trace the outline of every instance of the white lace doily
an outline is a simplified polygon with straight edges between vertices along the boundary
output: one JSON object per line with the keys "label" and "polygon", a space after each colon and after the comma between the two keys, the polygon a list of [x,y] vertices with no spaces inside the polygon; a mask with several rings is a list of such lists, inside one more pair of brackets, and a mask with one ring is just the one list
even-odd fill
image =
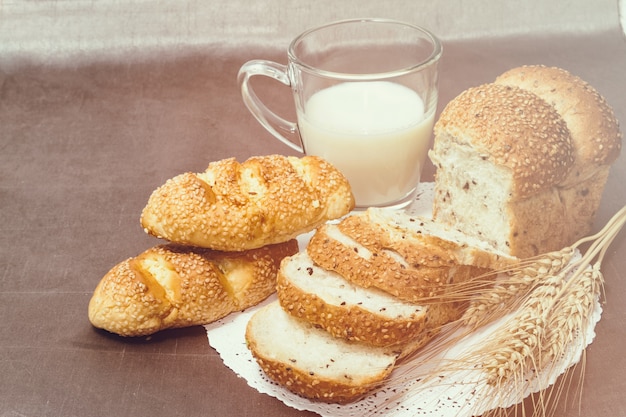
{"label": "white lace doily", "polygon": [[[260,392],[276,398],[292,408],[314,412],[324,417],[351,417],[376,416],[407,417],[412,416],[471,417],[499,407],[506,408],[518,403],[530,394],[546,388],[555,382],[559,375],[578,362],[584,349],[590,344],[595,336],[594,330],[602,311],[599,300],[595,302],[594,310],[586,325],[574,338],[559,361],[539,374],[528,375],[523,382],[517,381],[508,386],[495,387],[484,382],[484,375],[479,368],[470,366],[436,373],[436,377],[432,377],[434,368],[439,363],[464,357],[507,322],[512,316],[505,317],[476,332],[460,338],[446,351],[424,361],[418,356],[399,365],[390,378],[390,384],[384,385],[360,401],[346,405],[328,404],[308,400],[294,394],[268,379],[248,350],[245,341],[245,329],[249,319],[256,310],[277,299],[275,295],[259,305],[240,313],[235,313],[205,327],[209,343],[220,355],[225,365],[247,381],[248,385]],[[413,215],[430,215],[433,192],[433,183],[423,183],[416,201],[406,211]],[[410,368],[411,382],[397,384],[408,369]],[[310,237],[310,233],[298,239],[302,250]],[[452,333],[444,336],[454,338],[457,334]]]}

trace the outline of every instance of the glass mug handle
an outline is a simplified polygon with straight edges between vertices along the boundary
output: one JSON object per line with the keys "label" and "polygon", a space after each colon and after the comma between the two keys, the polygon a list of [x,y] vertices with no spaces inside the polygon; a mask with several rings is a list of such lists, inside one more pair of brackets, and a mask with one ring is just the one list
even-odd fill
{"label": "glass mug handle", "polygon": [[266,76],[276,80],[287,86],[292,86],[287,71],[287,66],[270,61],[264,60],[252,60],[244,64],[240,69],[238,75],[238,82],[240,86],[243,100],[248,109],[261,125],[279,140],[291,148],[301,153],[305,153],[303,147],[286,138],[280,131],[284,131],[297,137],[300,142],[297,124],[289,121],[279,116],[271,110],[260,100],[250,84],[251,77],[258,75]]}

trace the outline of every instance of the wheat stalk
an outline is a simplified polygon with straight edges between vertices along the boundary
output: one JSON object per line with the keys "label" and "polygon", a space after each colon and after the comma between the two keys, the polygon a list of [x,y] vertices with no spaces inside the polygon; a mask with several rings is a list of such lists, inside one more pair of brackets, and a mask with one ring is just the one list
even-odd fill
{"label": "wheat stalk", "polygon": [[551,310],[555,299],[560,293],[564,284],[565,273],[562,269],[558,274],[550,275],[525,298],[514,319],[507,322],[508,325],[503,327],[494,338],[494,342],[487,346],[484,351],[478,352],[479,356],[487,358],[483,361],[483,369],[488,375],[488,384],[499,384],[504,380],[517,375],[530,367],[538,368],[542,365],[535,362],[535,352],[540,349],[546,332],[546,326],[548,319],[548,314]]}
{"label": "wheat stalk", "polygon": [[[452,330],[458,330],[458,326],[465,325],[465,335],[512,312],[512,316],[506,318],[506,324],[498,328],[480,347],[464,357],[446,361],[433,367],[429,377],[419,376],[423,381],[436,379],[438,375],[482,367],[484,379],[475,383],[493,387],[492,392],[504,399],[507,395],[522,396],[530,379],[543,373],[550,374],[551,369],[566,355],[572,344],[582,337],[582,347],[586,346],[585,331],[603,287],[604,280],[600,268],[607,249],[626,221],[626,205],[596,234],[582,239],[569,247],[525,261],[511,271],[501,271],[498,280],[491,288],[485,289],[484,281],[476,286],[484,293],[474,296],[468,311]],[[462,335],[450,338],[440,338],[441,342],[408,358],[389,382],[388,386],[398,389],[417,378],[413,373],[423,362],[436,357],[436,353],[446,349],[444,345],[457,343]],[[552,415],[547,403],[556,401],[564,391],[562,384],[549,392],[541,391],[535,406],[534,416],[545,416]],[[577,260],[574,256],[580,247],[589,244],[588,248]],[[487,415],[497,415],[506,411],[496,408]],[[470,295],[472,290],[466,288],[462,292]],[[566,375],[561,381],[569,381]],[[582,357],[584,370],[584,347]]]}
{"label": "wheat stalk", "polygon": [[[547,276],[526,296],[514,320],[497,335],[489,349],[485,352],[489,358],[484,363],[484,368],[488,376],[488,382],[500,385],[513,375],[523,375],[530,368],[543,369],[558,360],[562,355],[564,350],[578,333],[582,331],[590,317],[597,297],[603,284],[603,277],[600,269],[602,260],[608,247],[626,221],[626,206],[597,234],[580,240],[571,247],[576,248],[587,242],[592,242],[589,248],[581,258],[562,267],[558,273]],[[490,349],[503,352],[497,355],[488,354]]]}

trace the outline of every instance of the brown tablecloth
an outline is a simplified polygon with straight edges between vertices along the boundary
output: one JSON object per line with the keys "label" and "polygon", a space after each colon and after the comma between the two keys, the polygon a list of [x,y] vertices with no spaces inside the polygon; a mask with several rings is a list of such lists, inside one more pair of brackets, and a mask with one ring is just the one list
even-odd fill
{"label": "brown tablecloth", "polygon": [[[263,48],[247,42],[204,45],[180,35],[172,41],[162,15],[158,23],[165,40],[157,49],[126,48],[117,55],[102,47],[95,56],[91,49],[80,51],[80,41],[72,45],[74,57],[54,60],[44,38],[37,40],[34,55],[26,52],[34,37],[24,34],[0,41],[0,283],[0,416],[307,416],[255,391],[223,365],[217,353],[209,347],[203,327],[163,332],[148,338],[124,339],[92,329],[87,317],[87,304],[98,280],[116,263],[157,243],[140,228],[138,217],[150,193],[167,179],[184,171],[201,171],[213,160],[273,153],[294,154],[259,127],[244,107],[236,82],[237,70],[249,58],[270,58],[284,63],[286,44],[276,41]],[[563,67],[594,85],[613,106],[619,119],[626,123],[626,42],[614,15],[606,26],[587,28],[581,15],[580,30],[554,16],[566,29],[493,34],[487,21],[472,26],[471,36],[445,37],[440,81],[440,107],[468,87],[490,81],[510,67],[538,63]],[[613,243],[604,262],[606,302],[596,339],[587,351],[583,391],[575,384],[566,387],[556,412],[557,416],[617,417],[626,415],[625,355],[626,337],[626,232],[622,232]],[[622,152],[612,171],[597,219],[598,228],[626,203],[626,152]],[[16,12],[14,20],[0,8],[0,34],[14,33],[29,17]],[[45,9],[49,19],[39,19],[45,25],[63,25],[62,13],[72,16],[71,2],[56,2],[57,11]],[[263,91],[278,107],[289,113],[289,92],[277,84]],[[535,10],[536,16],[558,12],[551,2],[541,2],[547,10]],[[201,22],[194,20],[186,29],[201,28]],[[431,166],[427,167],[425,180],[433,179]],[[263,10],[244,9],[250,15]],[[1,7],[18,7],[6,1]],[[498,30],[506,25],[493,21]],[[524,10],[525,19],[535,15]],[[253,26],[246,33],[254,38]]]}

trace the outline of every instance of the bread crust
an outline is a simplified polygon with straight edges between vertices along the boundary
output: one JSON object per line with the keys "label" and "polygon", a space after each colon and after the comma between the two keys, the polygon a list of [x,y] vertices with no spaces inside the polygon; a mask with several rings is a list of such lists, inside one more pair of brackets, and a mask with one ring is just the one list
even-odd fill
{"label": "bread crust", "polygon": [[622,134],[613,110],[602,95],[588,83],[564,69],[542,65],[528,65],[510,69],[496,78],[495,83],[504,85],[515,86],[532,92],[551,104],[565,121],[570,131],[575,151],[575,162],[567,178],[561,182],[561,186],[569,186],[593,176],[599,165],[610,165],[618,158],[621,148]]}
{"label": "bread crust", "polygon": [[125,260],[114,266],[100,281],[93,294],[88,307],[88,317],[93,326],[124,336],[144,336],[169,328],[185,327],[210,323],[232,313],[259,303],[275,291],[276,276],[282,259],[297,252],[298,246],[296,239],[284,243],[238,253],[228,253],[171,244],[153,247],[136,256]]}
{"label": "bread crust", "polygon": [[435,134],[435,148],[439,140],[456,141],[459,146],[468,145],[472,147],[486,159],[511,171],[514,179],[512,193],[512,198],[525,198],[542,191],[561,182],[566,178],[574,163],[574,150],[569,131],[565,122],[552,105],[531,92],[517,87],[490,83],[468,89],[447,104],[434,128]]}
{"label": "bread crust", "polygon": [[348,182],[342,174],[330,164],[319,157],[307,156],[300,158],[277,155],[252,157],[241,164],[232,158],[211,163],[203,173],[185,173],[172,178],[153,192],[141,214],[141,223],[146,233],[177,243],[225,251],[242,251],[286,241],[311,230],[328,220],[340,217],[350,212],[354,207],[354,199]]}
{"label": "bread crust", "polygon": [[344,382],[320,378],[312,375],[309,370],[296,367],[291,364],[276,360],[271,356],[266,356],[258,352],[254,342],[249,342],[250,350],[261,368],[268,377],[280,385],[305,398],[322,402],[344,404],[356,401],[377,387],[381,385],[392,369],[380,376],[372,377],[370,382],[350,383],[349,379]]}

